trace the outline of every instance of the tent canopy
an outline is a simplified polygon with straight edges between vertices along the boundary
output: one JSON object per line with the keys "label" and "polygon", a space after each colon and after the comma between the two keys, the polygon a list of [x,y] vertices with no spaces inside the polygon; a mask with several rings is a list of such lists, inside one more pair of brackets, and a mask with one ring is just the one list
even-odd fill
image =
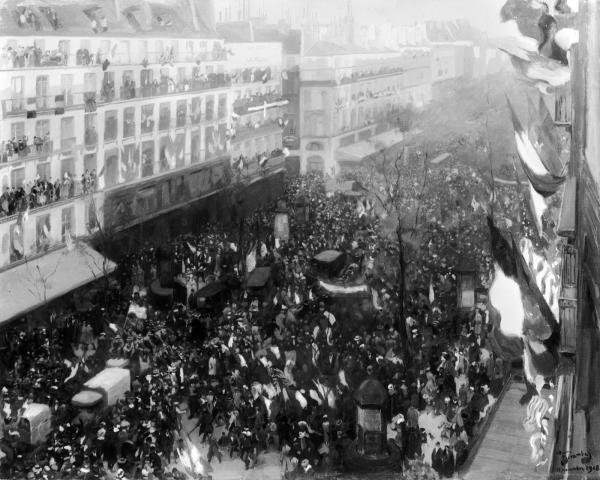
{"label": "tent canopy", "polygon": [[40,257],[30,260],[0,273],[0,320],[1,324],[35,309],[107,274],[111,273],[117,265],[84,243],[77,243],[72,250],[65,248],[48,253]]}

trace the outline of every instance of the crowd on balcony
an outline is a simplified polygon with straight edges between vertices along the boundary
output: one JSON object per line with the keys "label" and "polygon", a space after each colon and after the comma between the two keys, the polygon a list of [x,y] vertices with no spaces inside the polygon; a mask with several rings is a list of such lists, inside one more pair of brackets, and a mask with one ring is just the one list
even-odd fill
{"label": "crowd on balcony", "polygon": [[0,53],[0,68],[21,68],[32,67],[55,66],[66,65],[68,60],[68,55],[58,49],[42,51],[35,43],[28,47],[7,45],[3,47]]}
{"label": "crowd on balcony", "polygon": [[90,192],[95,189],[96,181],[96,173],[95,170],[91,172],[87,171],[82,175],[80,180],[75,179],[73,175],[66,171],[62,178],[58,178],[54,181],[50,178],[40,178],[39,175],[32,181],[25,181],[21,186],[6,187],[4,192],[0,196],[0,217],[10,216],[47,205],[65,199],[72,198],[78,194]]}
{"label": "crowd on balcony", "polygon": [[285,100],[277,90],[272,90],[266,93],[259,92],[239,98],[234,101],[233,107],[235,114],[243,114],[247,113],[249,108],[256,107],[261,107],[265,105],[277,102],[281,102]]}
{"label": "crowd on balcony", "polygon": [[32,141],[30,144],[28,136],[14,137],[9,140],[0,142],[0,163],[4,163],[21,159],[30,155],[48,155],[52,153],[52,141],[50,140],[49,133],[46,133],[43,137],[39,136],[34,136]]}
{"label": "crowd on balcony", "polygon": [[384,66],[376,70],[372,69],[357,72],[353,72],[349,75],[342,76],[338,83],[342,85],[355,82],[357,80],[361,79],[380,75],[384,75],[404,72],[404,68],[398,66],[394,67],[390,66]]}
{"label": "crowd on balcony", "polygon": [[272,72],[271,67],[267,67],[263,69],[259,68],[245,68],[241,70],[234,73],[232,77],[232,81],[237,84],[244,83],[266,83],[272,79]]}

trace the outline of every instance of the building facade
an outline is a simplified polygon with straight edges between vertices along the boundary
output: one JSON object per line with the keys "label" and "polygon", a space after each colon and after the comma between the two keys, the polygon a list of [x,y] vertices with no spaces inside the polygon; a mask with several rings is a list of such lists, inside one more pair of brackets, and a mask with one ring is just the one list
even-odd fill
{"label": "building facade", "polygon": [[[241,117],[264,117],[264,103],[253,113],[247,99],[256,100],[257,95],[281,95],[281,45],[273,45],[259,63],[270,71],[270,78],[245,82],[243,61],[249,61],[252,71],[258,65],[249,58],[235,62],[223,39],[217,38],[213,13],[192,1],[176,0],[168,5],[145,3],[141,6],[127,1],[101,3],[93,8],[59,4],[42,8],[7,2],[0,10],[0,116],[0,275],[14,274],[25,263],[42,262],[46,254],[69,245],[72,239],[92,239],[103,233],[113,233],[161,215],[222,189],[229,182],[232,113],[237,110]],[[248,147],[247,156],[281,147],[281,126],[268,133],[262,129],[260,141],[251,130],[252,142],[237,141],[236,148]]]}
{"label": "building facade", "polygon": [[[600,93],[597,87],[600,71],[595,57],[600,51],[600,6],[594,0],[581,0],[578,13],[579,43],[571,51],[571,88],[572,102],[561,99],[557,104],[557,115],[562,112],[561,123],[571,124],[572,137],[569,170],[570,178],[565,189],[558,233],[565,238],[564,252],[563,285],[561,296],[561,348],[568,367],[563,369],[561,377],[560,407],[556,450],[564,452],[585,452],[591,461],[586,466],[579,455],[573,456],[568,463],[559,463],[560,457],[555,457],[556,478],[584,478],[582,471],[595,476],[594,467],[600,454],[600,388],[595,374],[600,366],[600,188],[600,144],[597,131],[600,121]],[[564,118],[565,107],[571,110],[572,118]]]}
{"label": "building facade", "polygon": [[249,165],[256,164],[261,155],[270,155],[274,151],[282,151],[283,130],[287,101],[283,98],[282,85],[282,63],[283,59],[281,43],[269,42],[247,42],[241,43],[227,42],[227,48],[231,53],[232,90],[233,96],[231,153],[234,160],[241,155],[248,157]]}
{"label": "building facade", "polygon": [[378,149],[378,143],[389,144],[400,142],[402,137],[397,128],[399,111],[408,106],[419,108],[431,100],[431,65],[430,50],[426,48],[406,49],[402,51],[373,51],[355,47],[347,47],[326,42],[318,42],[303,57],[301,66],[300,121],[301,139],[300,146],[301,168],[303,172],[317,170],[330,174],[338,173],[344,164],[356,162]]}

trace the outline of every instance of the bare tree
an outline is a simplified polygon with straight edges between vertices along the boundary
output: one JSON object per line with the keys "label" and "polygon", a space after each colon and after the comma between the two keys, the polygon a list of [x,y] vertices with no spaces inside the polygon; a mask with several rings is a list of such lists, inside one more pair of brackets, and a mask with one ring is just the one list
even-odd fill
{"label": "bare tree", "polygon": [[382,150],[374,159],[370,161],[357,173],[355,178],[361,188],[368,196],[373,198],[380,211],[380,216],[384,222],[382,226],[382,234],[395,242],[398,250],[398,270],[395,281],[397,290],[399,309],[398,313],[401,324],[399,329],[403,343],[407,343],[408,337],[405,321],[406,311],[407,275],[407,243],[419,245],[416,239],[419,229],[420,221],[421,201],[425,194],[429,176],[428,155],[425,154],[419,190],[417,195],[412,195],[404,188],[407,178],[407,173],[403,171],[402,167],[404,163],[405,150],[395,153]]}

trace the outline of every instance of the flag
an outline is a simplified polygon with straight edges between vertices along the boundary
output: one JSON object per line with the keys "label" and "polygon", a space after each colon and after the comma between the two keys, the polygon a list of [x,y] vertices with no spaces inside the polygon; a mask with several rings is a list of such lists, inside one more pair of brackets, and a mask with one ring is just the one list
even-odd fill
{"label": "flag", "polygon": [[284,147],[282,151],[284,156],[285,158],[286,156],[286,158],[290,156],[290,150],[286,147]]}
{"label": "flag", "polygon": [[530,138],[536,149],[540,154],[540,158],[549,172],[559,175],[563,173],[564,166],[561,159],[562,148],[558,129],[543,97],[540,94],[538,105],[535,105],[532,98],[528,94],[529,118],[528,133]]}
{"label": "flag", "polygon": [[27,223],[27,222],[29,218],[29,206],[25,211],[22,216],[22,223]]}
{"label": "flag", "polygon": [[435,300],[435,296],[434,289],[433,285],[432,278],[430,278],[429,290],[429,294],[428,298],[431,305]]}
{"label": "flag", "polygon": [[246,258],[246,269],[247,273],[249,273],[253,271],[256,267],[257,260],[256,257],[256,245],[254,245],[249,253]]}
{"label": "flag", "polygon": [[529,204],[532,215],[534,218],[538,233],[541,237],[543,230],[542,218],[547,208],[546,200],[543,196],[536,192],[531,183],[529,183]]}
{"label": "flag", "polygon": [[295,398],[299,404],[302,409],[304,409],[306,408],[308,404],[306,399],[302,394],[301,392],[297,390],[295,393]]}
{"label": "flag", "polygon": [[478,210],[480,206],[479,202],[477,202],[474,196],[473,196],[471,204],[472,207],[474,212],[476,213]]}
{"label": "flag", "polygon": [[545,57],[536,52],[528,51],[520,47],[512,48],[500,47],[500,50],[509,55],[512,64],[516,71],[529,83],[534,86],[543,94],[549,94],[552,89],[567,84],[570,80],[571,73],[569,67],[562,64],[558,61],[551,59]]}
{"label": "flag", "polygon": [[188,241],[187,244],[187,245],[190,250],[194,255],[195,253],[196,255],[197,251],[196,247],[192,246]]}
{"label": "flag", "polygon": [[288,74],[286,70],[283,70],[281,76],[282,74],[282,79],[284,80],[288,80]]}
{"label": "flag", "polygon": [[245,156],[241,155],[239,157],[233,164],[234,169],[241,171],[244,168],[245,164],[244,157]]}
{"label": "flag", "polygon": [[366,213],[364,205],[362,201],[361,199],[357,200],[356,212],[358,217],[360,218],[366,215]]}
{"label": "flag", "polygon": [[266,167],[266,165],[269,159],[267,155],[263,153],[259,158],[258,162],[260,167],[262,168]]}
{"label": "flag", "polygon": [[104,173],[105,168],[104,165],[103,165],[100,171],[97,176],[97,182],[99,190],[104,190],[105,186],[105,182]]}
{"label": "flag", "polygon": [[[524,318],[523,331],[529,331],[539,339],[545,340],[550,338],[558,328],[558,324],[551,310],[536,283],[535,278],[526,263],[520,250],[513,240],[509,242],[495,225],[492,219],[488,216],[488,224],[490,231],[492,245],[491,252],[494,260],[502,272],[495,272],[502,281],[504,276],[516,283],[518,287],[525,314]],[[499,308],[492,303],[497,310]],[[493,294],[490,293],[490,300]]]}
{"label": "flag", "polygon": [[382,305],[381,307],[379,295],[375,288],[373,288],[372,291],[372,297],[373,305],[376,310],[382,310]]}
{"label": "flag", "polygon": [[314,389],[310,389],[309,392],[309,394],[310,398],[314,400],[319,406],[323,404],[322,400]]}
{"label": "flag", "polygon": [[348,388],[349,388],[349,386],[346,379],[345,372],[343,369],[339,371],[338,376],[338,377],[340,384]]}
{"label": "flag", "polygon": [[260,252],[261,258],[263,258],[267,256],[268,252],[266,244],[263,241],[261,244],[261,248]]}
{"label": "flag", "polygon": [[237,252],[237,246],[234,242],[230,242],[230,248],[233,252]]}
{"label": "flag", "polygon": [[530,181],[534,189],[541,195],[547,197],[554,194],[566,179],[566,175],[562,172],[559,176],[549,171],[544,162],[552,162],[547,159],[548,155],[547,153],[542,157],[531,141],[527,133],[524,129],[510,101],[507,96],[508,105],[511,112],[511,116],[515,133],[515,140],[518,154],[522,167]]}

